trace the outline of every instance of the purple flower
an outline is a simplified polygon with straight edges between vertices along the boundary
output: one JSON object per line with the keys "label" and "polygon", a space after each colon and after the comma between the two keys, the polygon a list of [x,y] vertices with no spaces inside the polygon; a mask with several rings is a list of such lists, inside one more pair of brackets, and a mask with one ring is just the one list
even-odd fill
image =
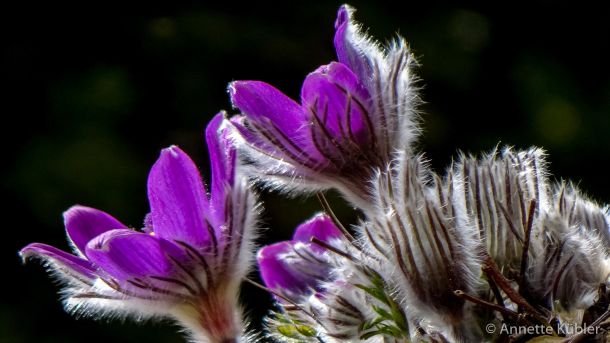
{"label": "purple flower", "polygon": [[248,268],[251,257],[250,249],[256,214],[254,208],[255,200],[244,178],[236,175],[236,154],[227,137],[228,133],[223,124],[223,114],[218,114],[207,127],[206,136],[212,168],[211,196],[207,195],[200,173],[192,160],[176,146],[162,150],[160,157],[151,169],[148,180],[148,196],[151,210],[145,221],[144,231],[130,229],[107,213],[89,207],[75,206],[64,213],[67,235],[74,248],[74,255],[41,243],[30,244],[21,250],[21,256],[39,258],[65,283],[63,294],[67,310],[89,315],[99,312],[105,314],[134,315],[138,317],[159,316],[173,318],[188,330],[195,341],[224,342],[237,339],[242,331],[237,295],[239,285]]}
{"label": "purple flower", "polygon": [[322,213],[297,227],[292,239],[267,246],[259,250],[257,258],[261,276],[265,284],[275,295],[280,312],[272,313],[265,321],[270,336],[279,341],[287,341],[286,338],[307,342],[326,341],[330,342],[359,341],[361,337],[377,335],[380,328],[392,328],[392,334],[394,338],[408,337],[408,329],[404,315],[396,303],[391,303],[390,293],[394,291],[394,287],[390,288],[377,272],[381,267],[377,260],[346,239],[330,218]]}
{"label": "purple flower", "polygon": [[292,240],[279,242],[265,247],[259,250],[257,257],[260,272],[265,285],[277,293],[296,303],[318,290],[321,282],[330,279],[331,268],[325,248],[311,242],[313,237],[330,245],[337,241],[342,239],[343,235],[328,216],[320,214],[297,227]]}
{"label": "purple flower", "polygon": [[233,118],[232,122],[243,138],[252,167],[252,174],[277,187],[295,190],[314,190],[330,188],[337,188],[354,203],[365,208],[370,201],[369,183],[376,171],[390,162],[396,151],[409,151],[418,130],[415,123],[414,107],[417,102],[409,69],[414,60],[401,40],[393,44],[386,50],[380,50],[378,46],[358,30],[358,26],[351,19],[351,10],[346,6],[341,6],[336,23],[335,45],[339,61],[322,66],[307,76],[302,86],[300,105],[269,84],[259,81],[237,81],[232,83],[229,89],[233,105],[244,115]]}

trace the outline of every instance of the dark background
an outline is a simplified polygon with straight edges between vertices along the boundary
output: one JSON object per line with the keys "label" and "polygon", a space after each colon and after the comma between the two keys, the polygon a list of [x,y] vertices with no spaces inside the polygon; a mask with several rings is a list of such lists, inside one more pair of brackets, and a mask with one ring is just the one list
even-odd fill
{"label": "dark background", "polygon": [[[307,73],[335,58],[332,44],[335,13],[341,2],[237,5],[228,1],[223,4],[182,3],[163,8],[113,6],[105,2],[87,7],[34,6],[31,2],[3,9],[0,15],[2,101],[1,114],[2,173],[0,183],[4,204],[2,208],[0,342],[182,342],[169,325],[76,320],[64,312],[56,298],[58,289],[36,263],[23,266],[16,252],[30,241],[44,242],[67,249],[61,217],[61,212],[77,202],[108,211],[129,225],[140,228],[147,206],[145,187],[148,170],[163,147],[176,143],[190,153],[208,176],[207,154],[201,135],[207,121],[220,109],[231,110],[225,90],[228,82],[240,79],[259,79],[272,83],[292,97],[298,97],[301,82]],[[408,3],[401,6],[354,1],[358,19],[382,42],[399,32],[407,38],[422,65],[417,71],[422,79],[424,133],[419,145],[440,172],[459,149],[473,153],[490,150],[499,142],[523,148],[533,145],[544,147],[549,153],[550,169],[555,178],[570,178],[580,183],[584,190],[599,201],[610,201],[610,181],[606,165],[610,160],[610,62],[610,22],[607,9],[589,7],[582,3],[535,1],[502,8],[467,4],[443,6],[437,3]],[[299,199],[287,201],[279,195],[265,194],[265,226],[269,228],[261,243],[288,238],[295,225],[320,209],[315,201]],[[246,286],[242,295],[254,324],[268,310],[270,296]],[[349,221],[349,213],[335,200],[340,212]]]}

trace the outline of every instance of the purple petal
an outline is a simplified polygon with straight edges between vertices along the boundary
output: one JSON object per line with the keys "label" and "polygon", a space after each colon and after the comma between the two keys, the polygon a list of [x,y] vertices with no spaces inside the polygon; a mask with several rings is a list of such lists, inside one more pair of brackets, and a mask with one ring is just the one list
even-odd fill
{"label": "purple petal", "polygon": [[292,241],[281,242],[267,246],[259,250],[257,257],[260,272],[265,285],[271,289],[284,291],[283,295],[291,297],[307,294],[318,287],[319,283],[329,277],[329,265],[324,255],[325,249],[310,242],[313,236],[324,242],[329,242],[334,239],[343,237],[341,232],[327,215],[320,214],[297,227]]}
{"label": "purple petal", "polygon": [[252,145],[261,150],[269,154],[273,155],[277,148],[269,144],[269,141],[260,136],[256,132],[249,124],[247,117],[243,115],[235,115],[230,118],[230,122],[234,128],[238,131],[240,135],[248,144]]}
{"label": "purple petal", "polygon": [[260,273],[265,285],[269,288],[276,290],[284,290],[291,294],[296,294],[305,293],[311,287],[315,286],[316,280],[308,278],[303,274],[294,269],[292,265],[287,261],[286,256],[293,251],[293,246],[291,242],[285,241],[263,247],[257,254],[257,259]]}
{"label": "purple petal", "polygon": [[25,259],[33,257],[41,259],[57,266],[56,270],[75,278],[84,282],[88,282],[93,281],[96,277],[95,267],[88,261],[48,245],[39,243],[32,243],[25,247],[20,251],[20,255]]}
{"label": "purple petal", "polygon": [[100,234],[113,229],[127,229],[126,226],[110,215],[102,211],[88,207],[77,205],[67,210],[63,215],[65,226],[68,236],[81,253],[83,253],[88,242]]}
{"label": "purple petal", "polygon": [[184,259],[182,252],[177,246],[166,240],[144,233],[128,230],[113,230],[99,236],[87,244],[86,255],[89,260],[100,268],[109,276],[118,282],[123,288],[134,288],[128,281],[141,280],[151,281],[158,277],[165,278],[172,277],[176,272],[178,266],[168,257],[171,256],[177,259]]}
{"label": "purple petal", "polygon": [[[315,127],[321,130],[319,135],[339,141],[346,142],[350,141],[359,146],[364,146],[370,141],[373,131],[369,116],[370,110],[370,95],[358,78],[348,67],[341,63],[334,62],[328,65],[320,67],[314,72],[308,75],[303,84],[301,95],[303,106],[311,113],[313,122],[319,124]],[[354,149],[348,145],[347,149]]]}
{"label": "purple petal", "polygon": [[293,138],[303,136],[303,130],[306,125],[305,117],[301,107],[297,103],[269,84],[259,81],[237,81],[232,83],[229,89],[231,98],[233,105],[241,110],[250,120],[262,123],[266,126],[266,119],[276,126],[286,135]]}
{"label": "purple petal", "polygon": [[[346,5],[344,5],[339,8],[335,25],[336,32],[334,39],[334,43],[337,54],[338,60],[349,67],[364,83],[368,83],[368,79],[372,74],[372,65],[370,61],[367,57],[368,54],[378,53],[374,45],[366,41],[366,37],[354,37],[360,34],[357,27],[352,23],[352,17],[353,9]],[[372,51],[363,51],[363,46],[365,46]],[[356,42],[360,45],[359,47]]]}
{"label": "purple petal", "polygon": [[229,129],[221,129],[221,125],[225,119],[225,113],[221,112],[215,116],[206,129],[206,140],[208,148],[212,172],[211,206],[216,227],[225,223],[226,218],[224,218],[224,210],[226,198],[226,188],[234,184],[234,179],[236,160],[236,150],[228,138]]}
{"label": "purple petal", "polygon": [[312,167],[324,161],[312,142],[309,130],[309,123],[301,106],[272,86],[261,81],[237,81],[232,83],[229,89],[233,104],[240,109],[247,119],[243,125],[236,125],[237,129],[241,132],[248,143],[270,155],[284,159],[289,159],[305,166]]}
{"label": "purple petal", "polygon": [[336,227],[331,218],[324,214],[320,214],[307,221],[297,227],[293,236],[293,241],[297,241],[309,244],[311,249],[317,253],[323,253],[325,249],[311,242],[311,238],[314,237],[323,242],[328,243],[334,239],[341,239],[343,236],[342,232]]}
{"label": "purple petal", "polygon": [[349,25],[349,21],[351,16],[351,10],[347,5],[343,5],[338,9],[337,17],[335,23],[335,31],[334,44],[338,59],[340,62],[345,64],[350,65],[349,61],[348,44],[346,36],[346,32]]}
{"label": "purple petal", "polygon": [[192,160],[179,147],[173,146],[162,151],[161,155],[150,171],[148,182],[148,194],[151,211],[151,217],[155,233],[158,237],[186,242],[197,247],[207,246],[210,240],[206,219],[206,215],[209,205],[200,173]]}

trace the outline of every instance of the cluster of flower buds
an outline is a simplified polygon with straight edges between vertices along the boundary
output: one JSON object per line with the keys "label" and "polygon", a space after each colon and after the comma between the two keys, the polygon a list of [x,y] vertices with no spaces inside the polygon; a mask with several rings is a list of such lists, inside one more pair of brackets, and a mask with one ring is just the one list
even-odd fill
{"label": "cluster of flower buds", "polygon": [[[533,342],[578,341],[605,342],[610,322],[608,279],[610,272],[610,218],[608,210],[583,197],[573,184],[551,184],[543,151],[535,148],[520,152],[507,147],[480,157],[462,155],[441,175],[431,169],[413,144],[419,134],[417,108],[419,102],[412,69],[416,62],[401,38],[383,47],[370,38],[353,19],[353,9],[343,5],[338,12],[334,42],[338,60],[315,69],[304,80],[299,103],[262,81],[236,81],[229,85],[230,100],[239,113],[231,118],[219,113],[207,127],[206,135],[212,166],[211,194],[207,195],[195,164],[176,146],[164,150],[149,174],[148,191],[151,208],[142,230],[131,230],[106,213],[77,205],[65,213],[66,230],[76,253],[72,255],[38,242],[24,248],[21,255],[41,258],[65,284],[63,293],[68,310],[92,316],[111,315],[159,316],[174,319],[186,329],[193,341],[219,343],[261,340],[262,334],[246,332],[236,294],[253,261],[258,208],[250,183],[295,194],[317,193],[324,211],[296,228],[292,240],[261,247],[256,255],[261,279],[278,306],[265,320],[267,339],[283,342]],[[361,220],[347,229],[337,220],[322,192],[334,188],[360,212]],[[489,327],[542,327],[546,330],[489,330]],[[563,328],[582,326],[596,330],[567,331]]]}

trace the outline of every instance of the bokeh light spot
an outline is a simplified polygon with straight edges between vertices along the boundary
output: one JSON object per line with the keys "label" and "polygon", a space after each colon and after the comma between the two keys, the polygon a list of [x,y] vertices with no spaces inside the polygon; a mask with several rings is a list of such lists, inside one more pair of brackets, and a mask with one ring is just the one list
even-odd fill
{"label": "bokeh light spot", "polygon": [[555,98],[546,102],[535,115],[535,120],[536,128],[541,137],[547,140],[550,144],[563,145],[572,141],[578,136],[581,125],[580,116],[576,108],[570,103],[562,99]]}

